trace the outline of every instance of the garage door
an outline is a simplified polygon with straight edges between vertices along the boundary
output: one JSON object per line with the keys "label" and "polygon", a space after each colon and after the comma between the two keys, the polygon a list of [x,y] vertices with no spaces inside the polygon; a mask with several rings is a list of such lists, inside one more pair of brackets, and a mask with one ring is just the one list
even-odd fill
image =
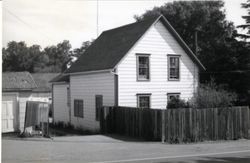
{"label": "garage door", "polygon": [[14,106],[13,101],[2,101],[2,130],[3,134],[5,132],[13,132],[14,130],[14,112],[13,114]]}

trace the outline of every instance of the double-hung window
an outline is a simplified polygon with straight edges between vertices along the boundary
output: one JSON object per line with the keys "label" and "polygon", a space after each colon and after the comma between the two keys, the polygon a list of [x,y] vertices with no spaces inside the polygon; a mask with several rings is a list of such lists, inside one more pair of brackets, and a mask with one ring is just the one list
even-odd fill
{"label": "double-hung window", "polygon": [[150,95],[152,94],[137,94],[137,107],[140,108],[150,108]]}
{"label": "double-hung window", "polygon": [[167,96],[167,100],[170,101],[174,99],[180,99],[180,93],[168,93]]}
{"label": "double-hung window", "polygon": [[101,111],[100,113],[102,106],[103,108],[103,96],[101,95],[96,95],[95,98],[95,102],[96,106],[95,111],[96,109],[96,121],[99,121],[100,119],[100,115]]}
{"label": "double-hung window", "polygon": [[168,79],[171,80],[179,80],[180,78],[180,56],[174,55],[169,55],[168,58]]}
{"label": "double-hung window", "polygon": [[74,115],[75,117],[79,117],[83,118],[84,116],[83,110],[84,108],[83,104],[83,100],[77,99],[75,99],[74,102]]}
{"label": "double-hung window", "polygon": [[150,65],[149,54],[137,54],[137,80],[140,81],[148,81],[150,78]]}

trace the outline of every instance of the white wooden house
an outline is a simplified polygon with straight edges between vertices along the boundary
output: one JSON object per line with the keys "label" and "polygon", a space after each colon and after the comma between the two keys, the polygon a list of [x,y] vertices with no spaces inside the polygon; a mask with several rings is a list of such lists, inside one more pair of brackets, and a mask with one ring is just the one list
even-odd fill
{"label": "white wooden house", "polygon": [[[99,130],[98,113],[98,108],[103,105],[110,106],[118,105],[120,106],[139,107],[156,108],[165,109],[167,105],[167,100],[173,96],[177,96],[182,99],[188,100],[192,97],[199,83],[198,78],[199,70],[204,70],[205,68],[169,23],[164,16],[160,16],[143,21],[130,24],[103,32],[76,62],[61,75],[70,78],[66,84],[59,80],[53,80],[53,92],[54,120],[68,122],[77,127],[81,127],[86,129]],[[63,117],[61,120],[56,117]]]}

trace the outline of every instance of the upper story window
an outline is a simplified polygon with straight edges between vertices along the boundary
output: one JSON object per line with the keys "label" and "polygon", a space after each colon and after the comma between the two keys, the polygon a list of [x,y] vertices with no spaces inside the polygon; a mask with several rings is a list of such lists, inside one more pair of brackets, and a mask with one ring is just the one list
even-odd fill
{"label": "upper story window", "polygon": [[171,80],[179,80],[180,78],[180,65],[179,61],[180,62],[179,60],[180,56],[179,56],[172,55],[168,56],[168,62],[169,60],[168,65],[169,65],[168,68],[169,69],[168,72],[168,79]]}
{"label": "upper story window", "polygon": [[150,108],[150,95],[152,94],[137,94],[137,107],[140,108]]}
{"label": "upper story window", "polygon": [[137,54],[137,80],[140,81],[149,81],[150,77],[150,65],[149,54]]}

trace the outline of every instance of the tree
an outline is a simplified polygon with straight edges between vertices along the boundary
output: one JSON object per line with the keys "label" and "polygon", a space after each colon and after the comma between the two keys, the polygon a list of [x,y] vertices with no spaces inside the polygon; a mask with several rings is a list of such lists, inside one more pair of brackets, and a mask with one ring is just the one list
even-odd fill
{"label": "tree", "polygon": [[[22,41],[20,42],[10,41],[12,42],[9,42],[6,49],[4,47],[3,50],[3,71],[25,71],[34,72],[34,68],[35,62],[34,62],[39,55],[40,53],[40,46],[36,45],[33,46],[29,48],[30,47],[27,47],[26,43]],[[31,53],[30,50],[36,51],[36,53]]]}
{"label": "tree", "polygon": [[81,46],[80,48],[77,48],[73,50],[72,58],[73,57],[79,58],[86,50],[94,41],[95,40],[90,40],[92,41],[84,41]]}
{"label": "tree", "polygon": [[184,40],[188,45],[191,49],[195,50],[194,37],[194,33],[197,28],[200,32],[198,34],[199,38],[198,43],[199,49],[200,49],[198,54],[203,53],[203,49],[206,48],[205,51],[209,50],[208,54],[211,53],[211,44],[213,43],[218,44],[216,43],[224,42],[227,38],[232,36],[236,31],[233,25],[233,23],[225,20],[226,15],[222,8],[224,6],[224,2],[220,1],[176,1],[172,3],[167,3],[160,7],[156,7],[151,10],[147,11],[141,16],[135,16],[135,19],[138,21],[142,20],[161,14],[165,16],[171,24]]}
{"label": "tree", "polygon": [[52,72],[60,72],[64,71],[67,67],[66,67],[68,62],[70,61],[70,57],[72,54],[71,50],[71,46],[69,42],[70,41],[65,40],[61,43],[58,43],[55,47],[54,45],[52,46],[46,47],[43,52],[45,53],[43,54],[47,56],[49,61],[48,60],[47,66],[49,70],[47,71]]}
{"label": "tree", "polygon": [[71,48],[69,41],[64,41],[60,43],[59,43],[55,46],[51,46],[47,47],[43,50],[40,49],[42,48],[38,45],[33,45],[29,47],[28,47],[24,41],[18,42],[13,41],[9,42],[6,48],[3,48],[3,71],[27,71],[32,73],[35,72],[61,72],[67,68],[67,64],[70,62],[72,53]]}
{"label": "tree", "polygon": [[245,19],[246,24],[241,25],[237,26],[238,28],[247,29],[247,34],[238,34],[238,36],[244,39],[250,38],[250,0],[246,0],[248,1],[246,3],[242,3],[242,8],[243,8],[247,9],[248,15],[241,16],[243,17],[241,18]]}

